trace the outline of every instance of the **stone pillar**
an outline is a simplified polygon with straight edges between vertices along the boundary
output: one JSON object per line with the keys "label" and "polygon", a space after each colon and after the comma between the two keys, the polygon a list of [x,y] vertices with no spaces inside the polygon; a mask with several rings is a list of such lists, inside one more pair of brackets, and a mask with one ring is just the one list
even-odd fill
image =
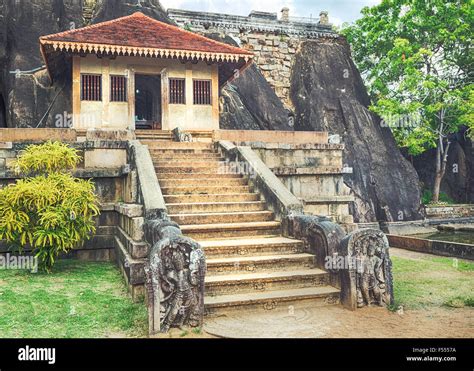
{"label": "stone pillar", "polygon": [[320,19],[319,24],[324,25],[329,25],[328,12],[326,11],[322,11],[320,14]]}
{"label": "stone pillar", "polygon": [[79,56],[73,56],[72,79],[72,102],[73,124],[73,129],[81,129],[82,127],[81,118],[80,113],[81,115],[81,60]]}
{"label": "stone pillar", "polygon": [[290,21],[289,20],[289,9],[288,7],[284,7],[281,11],[282,15],[281,17],[281,21],[286,22]]}

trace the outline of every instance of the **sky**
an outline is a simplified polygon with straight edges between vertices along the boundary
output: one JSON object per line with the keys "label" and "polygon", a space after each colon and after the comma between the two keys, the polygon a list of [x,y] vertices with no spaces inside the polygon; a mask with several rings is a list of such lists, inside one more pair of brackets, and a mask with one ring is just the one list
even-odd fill
{"label": "sky", "polygon": [[290,9],[290,16],[301,17],[318,17],[320,12],[324,10],[328,11],[330,22],[339,26],[344,22],[352,22],[360,17],[360,11],[363,7],[375,5],[381,2],[381,0],[160,0],[161,4],[166,8],[172,8],[222,13],[238,15],[247,15],[253,10],[272,12],[280,13],[281,9],[286,6]]}

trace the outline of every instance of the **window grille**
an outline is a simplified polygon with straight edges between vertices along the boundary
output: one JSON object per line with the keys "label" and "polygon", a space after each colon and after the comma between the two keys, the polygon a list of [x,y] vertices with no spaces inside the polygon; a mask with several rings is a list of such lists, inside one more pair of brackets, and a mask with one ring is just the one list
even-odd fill
{"label": "window grille", "polygon": [[211,87],[211,80],[193,80],[194,104],[197,105],[211,105],[212,100]]}
{"label": "window grille", "polygon": [[127,80],[125,76],[111,76],[111,93],[110,98],[111,102],[127,102]]}
{"label": "window grille", "polygon": [[170,104],[185,104],[185,79],[181,79],[171,78],[169,79],[170,99]]}
{"label": "window grille", "polygon": [[82,74],[81,77],[81,101],[102,101],[102,75]]}

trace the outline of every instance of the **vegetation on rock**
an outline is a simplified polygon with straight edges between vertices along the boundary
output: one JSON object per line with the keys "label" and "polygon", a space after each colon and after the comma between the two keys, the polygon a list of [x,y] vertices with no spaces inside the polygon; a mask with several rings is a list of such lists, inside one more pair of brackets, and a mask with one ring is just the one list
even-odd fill
{"label": "vegetation on rock", "polygon": [[29,146],[16,162],[15,168],[27,177],[0,190],[0,239],[6,240],[9,245],[21,253],[28,248],[39,260],[40,265],[45,271],[50,272],[58,256],[69,251],[91,237],[95,230],[94,218],[99,214],[98,199],[94,192],[95,187],[92,181],[77,179],[68,172],[75,168],[81,159],[76,150],[58,142],[49,142],[44,144]]}
{"label": "vegetation on rock", "polygon": [[440,185],[446,171],[447,159],[451,135],[459,131],[460,127],[474,128],[474,88],[472,72],[472,39],[474,23],[474,10],[470,1],[456,0],[435,0],[427,2],[420,0],[383,0],[380,5],[362,9],[363,17],[342,31],[352,46],[355,61],[361,70],[369,89],[373,103],[372,110],[384,118],[387,125],[391,127],[400,146],[407,147],[411,154],[418,155],[431,148],[437,149],[435,182],[433,188],[433,202],[439,201]]}

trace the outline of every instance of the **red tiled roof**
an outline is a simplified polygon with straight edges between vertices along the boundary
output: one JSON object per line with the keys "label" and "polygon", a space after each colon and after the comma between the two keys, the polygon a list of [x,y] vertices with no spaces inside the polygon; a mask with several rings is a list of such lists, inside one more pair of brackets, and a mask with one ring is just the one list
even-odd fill
{"label": "red tiled roof", "polygon": [[[133,54],[141,55],[142,51],[136,48],[145,48],[147,52],[155,50],[155,56],[169,56],[167,52],[162,55],[161,51],[185,51],[184,56],[189,56],[189,52],[201,52],[201,58],[207,58],[212,54],[214,60],[217,54],[227,55],[229,57],[247,59],[253,57],[252,53],[236,47],[204,37],[182,29],[156,20],[138,12],[131,15],[78,29],[41,37],[39,42],[43,45],[54,45],[62,50],[79,50],[79,45],[82,50],[94,52],[99,47],[105,46],[107,51],[122,52],[128,49],[116,47],[129,47]],[[95,47],[87,49],[91,44]]]}

